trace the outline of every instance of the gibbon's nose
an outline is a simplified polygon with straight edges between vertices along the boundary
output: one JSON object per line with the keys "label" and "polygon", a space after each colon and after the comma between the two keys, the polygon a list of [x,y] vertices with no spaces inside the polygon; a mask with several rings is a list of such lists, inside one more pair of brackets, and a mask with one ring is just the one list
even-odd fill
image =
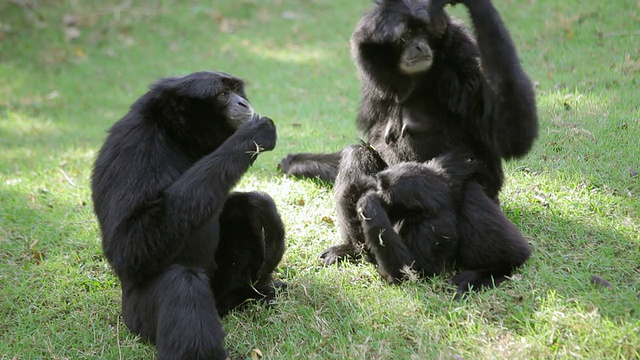
{"label": "gibbon's nose", "polygon": [[240,98],[237,103],[240,106],[247,108],[247,109],[251,108],[247,100]]}
{"label": "gibbon's nose", "polygon": [[417,50],[423,55],[429,55],[431,52],[431,48],[429,48],[429,43],[428,43],[422,39],[415,42],[416,51]]}

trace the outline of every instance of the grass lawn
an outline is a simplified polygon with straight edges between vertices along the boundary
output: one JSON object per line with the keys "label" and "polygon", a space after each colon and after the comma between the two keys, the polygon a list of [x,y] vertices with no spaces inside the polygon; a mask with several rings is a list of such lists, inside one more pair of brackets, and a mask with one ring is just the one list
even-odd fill
{"label": "grass lawn", "polygon": [[[453,302],[454,288],[446,284],[448,276],[387,287],[368,263],[323,268],[316,257],[324,248],[338,242],[331,188],[315,182],[285,178],[275,170],[280,158],[291,152],[333,151],[356,141],[355,117],[360,89],[349,53],[349,36],[361,13],[371,5],[370,0],[282,0],[150,1],[0,0],[0,359],[154,358],[155,348],[130,333],[120,318],[120,287],[101,252],[99,230],[92,210],[89,181],[92,163],[108,128],[149,85],[159,77],[216,69],[248,79],[247,92],[257,112],[272,117],[278,126],[278,147],[260,157],[238,188],[263,190],[274,196],[287,228],[287,250],[276,277],[290,284],[272,309],[257,303],[224,318],[230,355],[234,358],[297,359],[629,359],[640,358],[640,175],[640,2],[633,0],[602,1],[494,0],[517,45],[525,69],[536,83],[541,133],[533,151],[523,159],[506,164],[507,182],[501,196],[503,209],[534,247],[534,255],[512,280],[496,290],[473,294],[464,302]],[[594,275],[609,281],[611,288],[591,283]],[[458,7],[451,12],[465,19],[464,8]]]}

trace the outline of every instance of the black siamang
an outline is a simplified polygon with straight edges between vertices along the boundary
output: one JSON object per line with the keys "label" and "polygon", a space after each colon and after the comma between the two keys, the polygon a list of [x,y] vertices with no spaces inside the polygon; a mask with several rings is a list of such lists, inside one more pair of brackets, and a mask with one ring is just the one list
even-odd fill
{"label": "black siamang", "polygon": [[273,300],[276,285],[271,275],[284,253],[284,227],[273,201],[267,194],[256,192],[230,192],[261,152],[272,150],[276,143],[276,128],[271,119],[256,115],[246,97],[243,80],[221,72],[198,72],[186,76],[161,79],[132,105],[128,113],[112,127],[96,160],[91,182],[94,207],[100,225],[104,254],[120,279],[122,287],[122,310],[125,323],[134,332],[157,343],[158,359],[225,359],[227,355],[223,344],[225,334],[219,317],[248,299]]}
{"label": "black siamang", "polygon": [[[467,289],[501,281],[528,258],[530,250],[521,255],[522,236],[498,214],[498,194],[504,182],[502,160],[523,156],[529,151],[537,135],[538,127],[534,92],[531,82],[521,67],[514,45],[499,15],[490,0],[378,0],[372,10],[362,17],[351,38],[352,56],[357,66],[362,86],[362,98],[357,120],[358,127],[386,164],[393,165],[405,162],[425,162],[445,153],[462,148],[468,149],[475,160],[483,164],[466,182],[456,203],[458,219],[456,224],[461,252],[469,252],[470,256],[463,264],[468,271],[454,278],[460,293]],[[363,158],[334,154],[293,154],[284,159],[279,166],[285,173],[305,177],[319,177],[330,181],[337,174],[335,189],[339,216],[353,216],[359,195],[346,190],[349,184],[341,184],[341,173],[356,168],[365,168],[364,175],[380,170]],[[344,244],[329,248],[320,256],[327,265],[347,256],[358,256],[365,241],[358,221],[349,217],[340,221]],[[447,4],[462,3],[468,8],[475,30],[475,38],[458,22],[450,18],[443,8]],[[500,216],[496,223],[509,227],[498,237],[474,232],[474,221],[481,222],[492,216]],[[496,253],[486,251],[473,255],[477,248],[492,247]],[[354,181],[349,175],[345,181]]]}
{"label": "black siamang", "polygon": [[440,274],[448,268],[489,269],[463,273],[462,278],[455,277],[453,283],[465,283],[459,289],[455,299],[460,299],[469,286],[490,287],[506,280],[505,276],[529,257],[531,249],[516,227],[504,214],[497,203],[488,197],[478,182],[470,180],[485,165],[473,157],[473,152],[460,149],[448,151],[424,163],[414,162],[402,162],[388,166],[375,149],[368,145],[353,145],[342,151],[343,161],[353,166],[341,169],[336,182],[339,226],[347,239],[360,241],[332,247],[323,254],[324,262],[333,263],[337,256],[346,252],[342,247],[357,247],[358,253],[346,253],[353,256],[363,251],[369,261],[377,265],[378,272],[388,283],[396,283],[415,276],[424,277]]}

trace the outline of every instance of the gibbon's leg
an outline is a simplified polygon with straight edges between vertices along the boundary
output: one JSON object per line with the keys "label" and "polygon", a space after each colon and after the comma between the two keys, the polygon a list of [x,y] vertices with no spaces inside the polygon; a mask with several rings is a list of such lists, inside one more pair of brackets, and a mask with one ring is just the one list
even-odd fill
{"label": "gibbon's leg", "polygon": [[278,169],[288,175],[301,178],[317,178],[324,181],[332,183],[335,181],[338,171],[340,160],[340,151],[334,153],[322,154],[304,153],[290,154],[283,158],[278,165]]}
{"label": "gibbon's leg", "polygon": [[494,287],[505,281],[515,268],[520,267],[530,256],[533,251],[518,229],[505,215],[497,204],[485,194],[482,188],[477,182],[472,181],[467,184],[458,214],[458,232],[460,243],[458,258],[461,267],[468,270],[454,277],[451,282],[458,286],[457,299],[472,288]]}
{"label": "gibbon's leg", "polygon": [[272,274],[282,258],[285,247],[284,239],[285,235],[284,227],[273,200],[269,195],[259,192],[249,192],[245,193],[233,192],[226,202],[220,218],[221,230],[221,240],[216,253],[216,261],[218,266],[212,280],[212,285],[219,313],[222,316],[248,299],[264,299],[269,302],[273,300],[275,293],[275,287],[284,287],[283,283],[273,282]]}
{"label": "gibbon's leg", "polygon": [[351,145],[343,150],[339,170],[334,187],[337,210],[338,227],[341,233],[343,243],[328,248],[321,253],[320,258],[325,265],[330,265],[347,258],[356,259],[360,257],[364,243],[364,238],[361,225],[356,212],[356,203],[365,192],[375,189],[376,185],[375,175],[387,166],[374,149],[367,144]]}
{"label": "gibbon's leg", "polygon": [[188,268],[178,264],[169,266],[159,277],[142,286],[129,286],[123,283],[123,317],[127,326],[134,332],[148,338],[157,345],[158,360],[181,359],[226,359],[226,353],[223,342],[225,333],[217,312],[208,277],[203,269]]}

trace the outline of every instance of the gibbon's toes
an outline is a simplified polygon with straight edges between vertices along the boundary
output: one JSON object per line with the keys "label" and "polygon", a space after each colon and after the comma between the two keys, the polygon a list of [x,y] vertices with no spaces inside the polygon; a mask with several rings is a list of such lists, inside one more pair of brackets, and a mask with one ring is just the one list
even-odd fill
{"label": "gibbon's toes", "polygon": [[351,244],[342,244],[333,246],[326,249],[321,253],[319,257],[322,262],[325,266],[333,265],[345,260],[357,260],[361,255],[361,250],[357,249]]}
{"label": "gibbon's toes", "polygon": [[325,266],[329,266],[335,264],[341,258],[340,254],[336,251],[335,247],[331,247],[326,249],[321,253],[319,257]]}
{"label": "gibbon's toes", "polygon": [[291,155],[287,155],[287,156],[283,158],[277,166],[277,170],[278,170],[283,173],[288,173],[292,159],[292,157]]}
{"label": "gibbon's toes", "polygon": [[274,281],[273,283],[273,287],[275,290],[282,291],[286,290],[288,288],[288,284],[282,281]]}

